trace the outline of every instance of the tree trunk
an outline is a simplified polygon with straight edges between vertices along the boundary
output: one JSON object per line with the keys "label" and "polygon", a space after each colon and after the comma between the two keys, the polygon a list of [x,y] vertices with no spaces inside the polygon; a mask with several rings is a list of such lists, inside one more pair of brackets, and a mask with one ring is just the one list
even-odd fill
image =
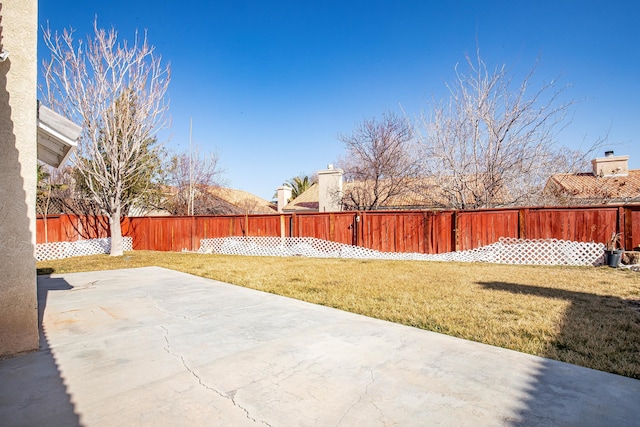
{"label": "tree trunk", "polygon": [[110,256],[123,256],[123,245],[121,225],[120,218],[120,207],[118,206],[117,208],[112,210],[109,219],[111,239],[111,247]]}

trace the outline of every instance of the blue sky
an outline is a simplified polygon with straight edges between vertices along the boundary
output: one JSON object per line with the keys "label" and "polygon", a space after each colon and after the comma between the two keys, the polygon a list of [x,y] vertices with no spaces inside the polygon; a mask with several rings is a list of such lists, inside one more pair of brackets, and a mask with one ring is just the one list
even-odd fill
{"label": "blue sky", "polygon": [[[447,96],[444,82],[452,80],[456,63],[463,62],[465,53],[473,53],[478,41],[484,61],[491,66],[506,64],[517,78],[539,61],[536,76],[543,82],[560,76],[562,84],[569,86],[562,96],[579,101],[572,111],[572,122],[558,135],[558,143],[575,149],[609,133],[608,149],[630,156],[630,168],[640,168],[640,5],[639,1],[445,1],[411,0],[274,1],[213,1],[115,0],[100,2],[81,0],[39,0],[40,25],[48,21],[53,30],[72,26],[82,38],[89,33],[95,15],[101,27],[116,27],[121,38],[132,39],[136,29],[148,31],[148,40],[171,66],[172,76],[169,92],[172,127],[163,134],[169,148],[181,150],[189,147],[189,119],[193,118],[193,142],[204,151],[217,151],[229,185],[269,199],[282,182],[302,172],[311,173],[335,161],[344,152],[337,134],[349,134],[359,120],[379,116],[386,110],[403,111],[412,118],[427,110],[432,100]],[[41,42],[39,56],[47,54]]]}

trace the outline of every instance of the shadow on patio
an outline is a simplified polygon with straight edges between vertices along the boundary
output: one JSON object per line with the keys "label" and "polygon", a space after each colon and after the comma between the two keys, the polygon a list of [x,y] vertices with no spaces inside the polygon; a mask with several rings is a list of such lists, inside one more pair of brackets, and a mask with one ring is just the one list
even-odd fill
{"label": "shadow on patio", "polygon": [[[601,295],[513,283],[497,282],[478,282],[478,284],[488,289],[569,301],[558,335],[548,343],[541,356],[604,371],[612,372],[640,380],[640,324],[640,301],[622,299],[615,296]],[[572,400],[571,392],[573,384],[581,380],[579,375],[572,374],[569,370],[552,360],[543,360],[537,373],[531,380],[527,391],[527,396],[512,425],[516,426],[529,425],[533,414],[544,412],[569,415],[573,411],[566,407],[566,402]],[[616,379],[627,381],[624,377],[604,377],[608,375],[603,372],[603,383],[594,382],[591,389],[617,397],[622,388],[618,389]],[[599,406],[599,401],[585,402],[573,409],[586,413]],[[619,395],[620,403],[629,401],[633,406],[633,396]],[[563,384],[556,384],[559,377],[563,378]],[[591,419],[592,424],[598,425],[598,419]],[[600,419],[605,424],[612,420]],[[558,393],[563,394],[562,399],[558,399]],[[558,419],[548,420],[557,423]],[[567,422],[573,418],[568,416]]]}
{"label": "shadow on patio", "polygon": [[38,277],[38,321],[40,337],[40,349],[36,352],[11,358],[0,362],[0,418],[2,425],[15,425],[80,426],[80,420],[75,410],[71,397],[67,392],[63,374],[60,370],[55,357],[55,350],[50,348],[46,329],[43,325],[43,318],[49,293],[61,290],[68,290],[72,288],[65,280],[59,278],[43,281]]}

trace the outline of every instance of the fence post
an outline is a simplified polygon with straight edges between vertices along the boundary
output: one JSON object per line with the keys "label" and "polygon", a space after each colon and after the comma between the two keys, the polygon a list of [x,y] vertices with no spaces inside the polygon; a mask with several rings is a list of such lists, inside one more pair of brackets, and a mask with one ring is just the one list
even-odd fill
{"label": "fence post", "polygon": [[280,236],[281,238],[285,238],[286,237],[285,226],[285,218],[283,214],[281,214],[280,217]]}
{"label": "fence post", "polygon": [[457,252],[461,250],[461,248],[459,236],[459,211],[455,210],[457,211],[453,211],[452,218],[452,224],[453,228],[452,232],[453,246],[454,251]]}
{"label": "fence post", "polygon": [[291,237],[299,237],[298,234],[298,221],[297,214],[293,211],[291,218]]}
{"label": "fence post", "polygon": [[195,237],[194,233],[195,223],[195,216],[192,215],[190,219],[190,233],[189,246],[188,250],[193,252],[194,248],[194,243]]}
{"label": "fence post", "polygon": [[625,211],[624,207],[620,206],[617,210],[617,218],[616,231],[617,233],[621,233],[621,242],[625,242],[625,247],[626,249],[625,216]]}
{"label": "fence post", "polygon": [[[84,232],[82,225],[83,225],[83,221],[79,220],[80,216],[78,215],[74,215],[75,221],[75,225],[74,229],[76,232],[75,240],[80,241]],[[83,217],[85,218],[85,222],[88,221],[88,216],[86,215]]]}
{"label": "fence post", "polygon": [[329,213],[329,240],[333,242],[335,242],[335,214],[333,213]]}
{"label": "fence post", "polygon": [[364,247],[368,247],[366,242],[365,239],[366,235],[365,230],[366,215],[365,211],[358,211],[358,215],[360,219],[359,224],[359,242],[358,246]]}
{"label": "fence post", "polygon": [[430,253],[430,249],[429,244],[430,246],[429,229],[429,217],[430,211],[423,211],[423,231],[422,229],[423,235],[423,253]]}
{"label": "fence post", "polygon": [[358,224],[357,222],[357,212],[353,214],[350,228],[352,233],[351,238],[351,245],[356,247],[357,243],[358,236],[357,229]]}
{"label": "fence post", "polygon": [[529,214],[529,209],[524,208],[520,208],[518,212],[518,238],[521,239],[527,239],[527,231],[526,224]]}
{"label": "fence post", "polygon": [[632,209],[629,207],[625,207],[624,210],[624,248],[627,250],[633,250],[633,235],[632,231],[633,229],[633,225],[632,221],[633,221]]}

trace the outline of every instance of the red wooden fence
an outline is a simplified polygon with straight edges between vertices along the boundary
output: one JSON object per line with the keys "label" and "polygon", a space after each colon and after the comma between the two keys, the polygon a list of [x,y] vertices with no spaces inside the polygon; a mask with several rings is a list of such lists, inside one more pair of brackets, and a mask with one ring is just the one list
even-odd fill
{"label": "red wooden fence", "polygon": [[[535,208],[524,210],[523,215],[523,237],[534,239],[547,238],[554,238],[567,240],[588,242],[592,241],[599,242],[606,242],[613,232],[619,231],[624,232],[624,227],[620,227],[619,218],[624,217],[625,213],[624,208],[612,207],[601,207],[599,208],[587,208],[573,209],[561,208],[553,209]],[[634,247],[638,246],[639,242],[637,238]]]}
{"label": "red wooden fence", "polygon": [[519,237],[519,229],[518,224],[519,214],[518,210],[512,209],[507,210],[467,211],[457,212],[455,216],[455,224],[454,229],[457,229],[455,251],[471,249],[497,242],[502,237],[510,237],[515,238]]}
{"label": "red wooden fence", "polygon": [[640,208],[632,209],[626,210],[624,218],[624,234],[626,239],[625,247],[629,249],[635,249],[640,247]]}
{"label": "red wooden fence", "polygon": [[[471,211],[356,211],[330,213],[302,213],[294,214],[162,217],[132,217],[123,219],[123,234],[132,237],[134,249],[167,251],[198,250],[201,239],[234,236],[274,236],[313,237],[390,252],[406,252],[439,253],[472,249],[493,243],[502,237],[526,238],[530,239],[551,238],[589,242],[606,242],[613,231],[622,233],[626,249],[640,247],[640,205],[629,206],[610,206],[551,208],[546,207],[498,209]],[[49,215],[46,220],[40,216],[37,221],[37,243],[76,240],[108,236],[108,221],[103,217],[88,217],[69,215]]]}
{"label": "red wooden fence", "polygon": [[39,243],[65,241],[71,241],[103,237],[108,237],[108,218],[104,217],[69,215],[50,215],[45,218],[39,214],[36,223],[36,242]]}
{"label": "red wooden fence", "polygon": [[250,215],[248,216],[194,216],[172,217],[135,217],[127,218],[127,224],[123,229],[123,234],[133,238],[133,248],[139,250],[179,251],[184,250],[198,250],[201,239],[206,238],[249,235],[250,236],[281,236],[281,221],[279,215]]}

